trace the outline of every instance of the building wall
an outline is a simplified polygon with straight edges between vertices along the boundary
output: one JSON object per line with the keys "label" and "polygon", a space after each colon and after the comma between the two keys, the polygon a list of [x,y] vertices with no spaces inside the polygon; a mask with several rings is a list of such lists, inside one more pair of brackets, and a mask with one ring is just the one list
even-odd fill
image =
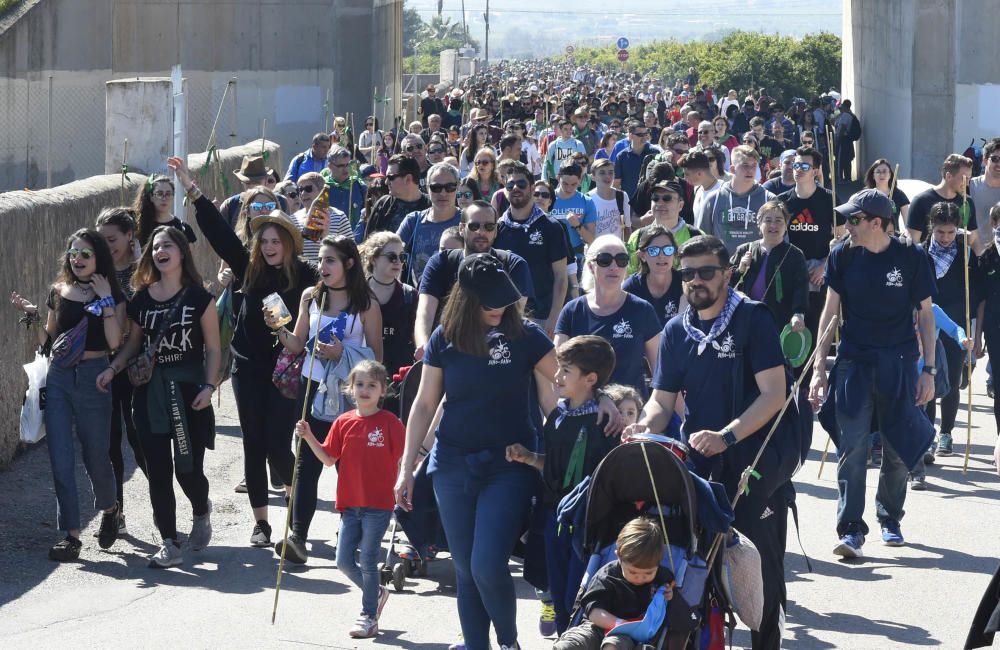
{"label": "building wall", "polygon": [[306,148],[313,133],[331,128],[333,114],[354,113],[358,122],[371,112],[372,89],[395,99],[381,110],[390,118],[399,112],[402,0],[30,0],[20,14],[0,27],[0,190],[46,187],[50,173],[52,186],[104,172],[105,81],[132,76],[169,76],[172,64],[181,63],[187,86],[188,151],[204,151],[217,114],[216,143],[224,147],[260,136],[266,119],[265,136],[292,153]]}

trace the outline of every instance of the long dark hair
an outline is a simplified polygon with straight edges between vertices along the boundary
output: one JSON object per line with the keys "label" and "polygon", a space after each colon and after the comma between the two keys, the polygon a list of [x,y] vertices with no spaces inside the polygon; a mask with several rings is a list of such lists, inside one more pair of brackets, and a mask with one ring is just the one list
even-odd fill
{"label": "long dark hair", "polygon": [[[263,194],[267,197],[269,202],[274,202],[276,205],[275,209],[281,210],[281,205],[275,193],[271,190],[263,186],[258,186],[250,189],[246,190],[240,194],[240,209],[236,220],[235,231],[238,236],[245,246],[249,247],[253,238],[253,233],[251,227],[249,213],[249,206],[253,197],[259,194]],[[309,206],[304,206],[308,209]]]}
{"label": "long dark hair", "polygon": [[112,296],[117,300],[123,299],[124,295],[118,282],[113,259],[109,248],[103,237],[95,230],[82,228],[70,235],[66,242],[66,246],[61,256],[62,265],[55,280],[55,284],[71,285],[77,281],[68,252],[75,240],[82,240],[87,242],[94,252],[95,256],[95,273],[105,276],[111,287]]}
{"label": "long dark hair", "polygon": [[161,225],[154,230],[144,247],[135,272],[132,277],[132,287],[136,293],[161,279],[161,273],[153,261],[152,256],[153,242],[160,233],[165,233],[180,250],[183,258],[181,281],[183,286],[203,286],[203,281],[196,267],[186,235],[178,229],[171,226]]}
{"label": "long dark hair", "polygon": [[875,170],[881,165],[886,165],[889,170],[889,176],[888,183],[890,188],[892,187],[895,174],[893,167],[887,159],[883,158],[879,158],[872,163],[866,172],[864,178],[864,184],[866,188],[872,189],[876,188],[876,183],[874,177]]}
{"label": "long dark hair", "polygon": [[174,182],[170,177],[160,174],[151,174],[137,193],[133,206],[133,210],[136,216],[137,228],[137,235],[141,246],[145,247],[157,225],[155,206],[152,201],[152,195],[156,185],[162,182],[170,185],[171,189],[175,190]]}
{"label": "long dark hair", "polygon": [[[481,149],[489,146],[489,130],[488,126],[479,124],[469,129],[463,147],[464,150],[463,155],[467,163],[472,164],[476,155]],[[486,130],[486,135],[485,140],[481,143],[477,142],[475,133],[481,129]]]}
{"label": "long dark hair", "polygon": [[[349,301],[347,309],[348,313],[355,314],[367,311],[371,305],[373,294],[368,284],[365,276],[363,262],[357,245],[351,237],[339,236],[327,236],[320,243],[320,248],[329,247],[334,249],[345,269],[345,286]],[[314,301],[326,288],[321,279],[314,288],[312,295]],[[352,264],[348,265],[348,260],[353,260]]]}
{"label": "long dark hair", "polygon": [[[483,320],[483,309],[478,298],[473,292],[464,290],[457,282],[450,293],[441,317],[441,323],[445,340],[452,344],[458,351],[475,356],[486,357],[489,353],[486,343],[490,327]],[[524,335],[524,329],[522,308],[520,301],[505,308],[501,321],[497,329],[510,339],[517,339]]]}
{"label": "long dark hair", "polygon": [[[672,232],[661,225],[655,223],[640,230],[636,251],[643,250],[657,237],[664,236],[670,240],[670,245],[675,248],[675,258],[676,260],[677,249],[676,240]],[[640,274],[644,276],[649,274],[650,270],[647,262],[643,261],[639,258],[641,267]]]}

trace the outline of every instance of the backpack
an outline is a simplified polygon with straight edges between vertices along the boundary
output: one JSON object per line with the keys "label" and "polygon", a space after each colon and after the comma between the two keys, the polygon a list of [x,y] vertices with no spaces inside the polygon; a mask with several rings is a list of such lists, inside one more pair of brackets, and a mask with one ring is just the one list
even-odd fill
{"label": "backpack", "polygon": [[848,127],[847,138],[853,142],[860,139],[862,131],[859,119],[852,113],[851,116],[852,118],[850,126]]}

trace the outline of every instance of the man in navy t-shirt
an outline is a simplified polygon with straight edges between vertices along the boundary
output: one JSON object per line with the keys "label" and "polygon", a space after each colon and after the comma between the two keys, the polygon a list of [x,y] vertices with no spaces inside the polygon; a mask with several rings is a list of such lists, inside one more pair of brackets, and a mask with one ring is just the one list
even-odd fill
{"label": "man in navy t-shirt", "polygon": [[[700,474],[723,483],[731,500],[735,496],[740,476],[754,458],[769,430],[766,426],[782,407],[787,391],[784,362],[776,324],[767,307],[728,288],[731,275],[729,254],[721,240],[713,236],[697,236],[687,241],[679,250],[680,271],[689,310],[672,318],[664,328],[652,384],[653,390],[635,430],[665,431],[677,404],[678,395],[684,390],[687,415],[682,430]],[[754,648],[780,648],[785,593],[783,564],[787,497],[771,480],[768,485],[758,480],[736,506],[734,526],[754,542],[760,553],[764,586],[764,614],[759,632],[752,634]],[[777,448],[772,442],[757,468],[765,481],[777,476]]]}
{"label": "man in navy t-shirt", "polygon": [[495,250],[492,246],[496,237],[498,216],[494,207],[485,201],[476,201],[462,212],[462,222],[458,228],[465,242],[464,249],[440,251],[431,257],[424,268],[420,284],[414,338],[419,358],[439,318],[440,311],[458,277],[458,270],[463,257],[468,254],[489,252],[500,259],[512,280],[524,299],[532,298],[534,293],[530,270],[524,259],[512,252]]}
{"label": "man in navy t-shirt", "polygon": [[[883,458],[875,504],[883,541],[888,546],[903,546],[900,526],[907,487],[907,474],[921,458],[933,438],[933,426],[918,408],[934,397],[935,353],[935,326],[931,303],[936,291],[933,274],[926,258],[917,247],[905,245],[885,232],[892,217],[892,202],[878,190],[868,189],[854,194],[847,203],[834,209],[845,222],[851,239],[833,249],[826,268],[827,300],[820,320],[815,369],[809,395],[815,407],[822,403],[828,394],[828,382],[834,385],[829,395],[836,403],[826,407],[820,419],[837,445],[839,458],[837,469],[839,496],[836,528],[839,539],[833,553],[848,558],[859,558],[868,528],[863,519],[868,458],[874,414],[883,442]],[[828,380],[824,361],[834,332],[828,326],[840,311],[844,315],[836,363]],[[913,309],[922,345],[924,365],[918,379],[918,350]],[[836,423],[826,418],[832,409]]]}

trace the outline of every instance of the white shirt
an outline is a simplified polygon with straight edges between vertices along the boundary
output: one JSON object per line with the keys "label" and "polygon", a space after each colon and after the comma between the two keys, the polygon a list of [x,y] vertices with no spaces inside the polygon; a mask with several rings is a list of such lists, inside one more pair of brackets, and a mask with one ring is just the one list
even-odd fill
{"label": "white shirt", "polygon": [[723,183],[722,179],[717,179],[715,183],[711,187],[706,190],[700,185],[695,188],[695,192],[692,209],[695,215],[700,214],[700,210],[708,195],[722,187]]}
{"label": "white shirt", "polygon": [[[622,216],[619,212],[616,198],[606,199],[601,198],[596,187],[588,193],[595,206],[598,217],[595,227],[595,236],[600,236],[606,234],[612,234],[623,240]],[[625,224],[630,223],[631,210],[628,193],[622,193]]]}

